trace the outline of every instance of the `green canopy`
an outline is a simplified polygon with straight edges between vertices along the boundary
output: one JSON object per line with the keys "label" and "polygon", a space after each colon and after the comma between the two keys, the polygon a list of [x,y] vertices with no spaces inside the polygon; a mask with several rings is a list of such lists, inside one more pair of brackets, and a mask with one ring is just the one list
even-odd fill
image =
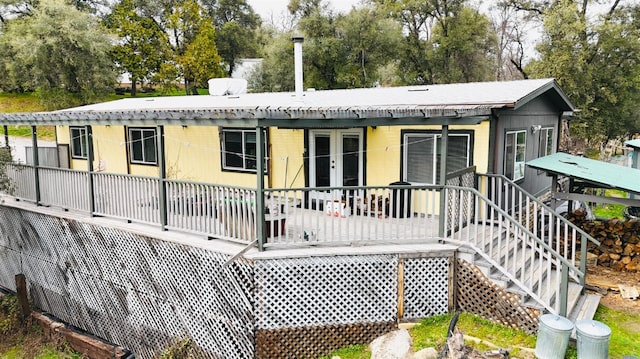
{"label": "green canopy", "polygon": [[565,153],[556,153],[551,155],[535,159],[527,162],[527,166],[537,169],[545,171],[552,174],[562,175],[594,184],[607,188],[613,188],[636,194],[640,194],[640,170],[632,168],[576,156]]}

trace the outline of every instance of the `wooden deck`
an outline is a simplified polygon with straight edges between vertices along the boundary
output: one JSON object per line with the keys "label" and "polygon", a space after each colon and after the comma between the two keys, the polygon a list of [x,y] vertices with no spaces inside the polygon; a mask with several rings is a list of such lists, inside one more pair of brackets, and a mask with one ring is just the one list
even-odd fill
{"label": "wooden deck", "polygon": [[328,214],[324,211],[298,208],[291,208],[288,212],[273,217],[267,216],[266,220],[267,244],[280,244],[295,243],[302,244],[329,243],[354,244],[360,242],[390,243],[394,242],[411,243],[423,243],[436,241],[438,237],[438,216],[415,214],[408,218],[396,218],[386,215],[347,214],[339,216]]}

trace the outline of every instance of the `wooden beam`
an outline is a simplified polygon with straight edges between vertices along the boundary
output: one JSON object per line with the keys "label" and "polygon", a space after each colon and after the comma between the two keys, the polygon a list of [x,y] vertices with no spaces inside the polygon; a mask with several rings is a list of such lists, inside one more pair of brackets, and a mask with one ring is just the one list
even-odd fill
{"label": "wooden beam", "polygon": [[24,274],[16,274],[15,277],[15,281],[17,296],[18,301],[20,306],[21,318],[23,322],[28,318],[31,312],[31,309],[28,298],[28,293],[26,281]]}

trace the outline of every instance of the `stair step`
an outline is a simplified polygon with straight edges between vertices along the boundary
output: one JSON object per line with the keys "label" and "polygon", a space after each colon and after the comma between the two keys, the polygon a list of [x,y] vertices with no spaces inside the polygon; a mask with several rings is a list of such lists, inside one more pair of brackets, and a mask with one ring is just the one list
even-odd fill
{"label": "stair step", "polygon": [[[593,319],[601,298],[601,296],[597,294],[583,294],[580,298],[576,305],[573,309],[568,316],[568,319],[575,323],[580,320],[584,319],[589,320]],[[575,326],[572,332],[570,338],[574,340],[578,340]]]}
{"label": "stair step", "polygon": [[580,296],[580,297],[572,311],[570,313],[568,317],[573,323],[579,320],[587,319],[591,320],[594,316],[600,302],[601,296],[597,294],[584,294]]}

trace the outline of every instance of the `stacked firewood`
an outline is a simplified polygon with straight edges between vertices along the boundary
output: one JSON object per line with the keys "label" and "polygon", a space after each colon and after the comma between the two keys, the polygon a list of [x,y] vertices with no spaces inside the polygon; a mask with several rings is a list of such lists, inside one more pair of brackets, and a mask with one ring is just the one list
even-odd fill
{"label": "stacked firewood", "polygon": [[584,211],[578,210],[568,216],[568,219],[596,239],[602,243],[599,247],[589,242],[589,252],[597,255],[597,261],[599,265],[606,266],[618,271],[640,271],[640,220],[635,219],[629,220],[621,220],[616,218],[608,220],[587,220]]}

